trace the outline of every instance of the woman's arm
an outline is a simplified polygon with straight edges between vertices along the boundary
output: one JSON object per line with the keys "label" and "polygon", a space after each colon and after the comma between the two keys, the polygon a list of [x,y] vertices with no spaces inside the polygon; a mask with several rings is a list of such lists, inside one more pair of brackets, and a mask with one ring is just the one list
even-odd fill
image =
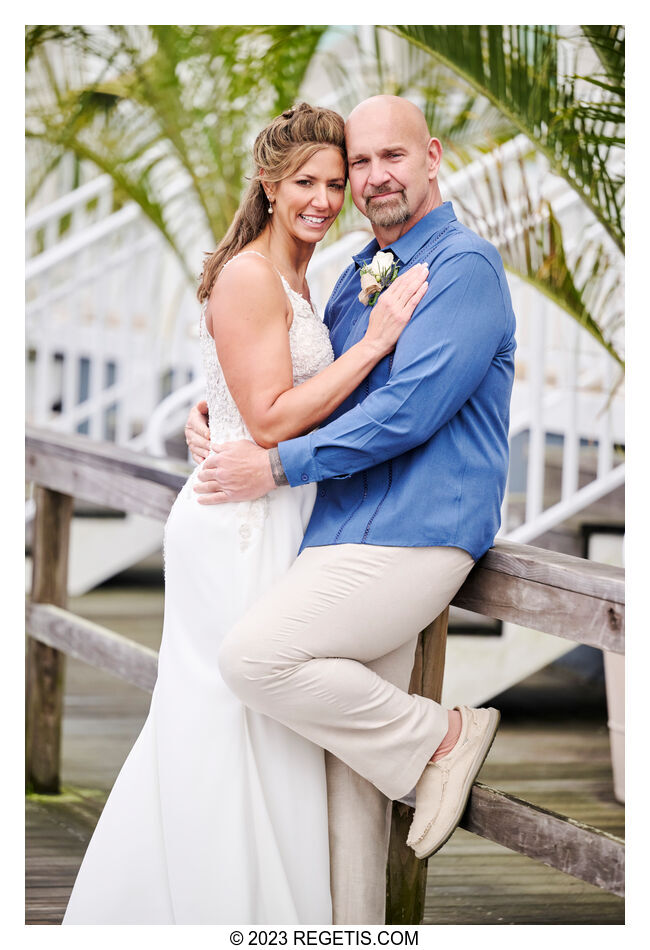
{"label": "woman's arm", "polygon": [[329,416],[362,381],[377,363],[393,349],[400,334],[427,289],[427,266],[417,265],[395,280],[371,310],[369,326],[364,338],[317,375],[295,387],[288,334],[288,301],[279,277],[266,261],[251,255],[224,270],[213,288],[208,308],[215,345],[228,387],[250,433],[258,444],[266,448],[309,431]]}

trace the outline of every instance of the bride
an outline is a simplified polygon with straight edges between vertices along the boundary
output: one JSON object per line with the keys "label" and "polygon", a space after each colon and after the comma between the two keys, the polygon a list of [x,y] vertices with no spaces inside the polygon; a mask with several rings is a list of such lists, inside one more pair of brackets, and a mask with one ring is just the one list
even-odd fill
{"label": "bride", "polygon": [[[316,485],[281,488],[254,502],[207,506],[193,490],[198,467],[178,494],[164,531],[165,609],[157,679],[147,720],[115,783],[85,855],[62,923],[101,924],[331,923],[326,790],[322,750],[280,724],[244,707],[221,681],[216,656],[224,634],[294,561],[315,499]],[[341,210],[347,180],[343,120],[337,113],[303,103],[277,117],[258,135],[253,150],[256,172],[229,230],[215,252],[206,258],[198,294],[201,303],[200,342],[205,371],[211,436],[215,444],[250,437],[266,448],[316,427],[359,385],[376,363],[391,350],[426,288],[418,267],[398,278],[373,307],[366,336],[334,362],[327,329],[314,311],[305,277],[310,256]]]}

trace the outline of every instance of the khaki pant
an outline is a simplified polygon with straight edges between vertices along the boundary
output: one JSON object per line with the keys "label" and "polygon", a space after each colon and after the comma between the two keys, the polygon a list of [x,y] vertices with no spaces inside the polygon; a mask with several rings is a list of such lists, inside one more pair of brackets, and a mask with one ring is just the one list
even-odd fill
{"label": "khaki pant", "polygon": [[306,549],[271,591],[255,604],[227,635],[220,650],[220,669],[226,682],[245,704],[279,721],[326,749],[333,903],[335,923],[383,923],[386,867],[391,799],[401,798],[411,790],[448,729],[447,711],[431,700],[407,693],[418,633],[447,606],[475,563],[467,552],[453,547],[410,548],[344,544]]}

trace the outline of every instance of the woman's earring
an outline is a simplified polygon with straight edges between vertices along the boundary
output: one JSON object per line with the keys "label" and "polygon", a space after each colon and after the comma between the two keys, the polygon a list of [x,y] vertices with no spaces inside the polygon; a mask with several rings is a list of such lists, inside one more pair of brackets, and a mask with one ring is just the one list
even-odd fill
{"label": "woman's earring", "polygon": [[273,209],[272,204],[270,198],[269,199],[268,212],[269,214],[273,214]]}

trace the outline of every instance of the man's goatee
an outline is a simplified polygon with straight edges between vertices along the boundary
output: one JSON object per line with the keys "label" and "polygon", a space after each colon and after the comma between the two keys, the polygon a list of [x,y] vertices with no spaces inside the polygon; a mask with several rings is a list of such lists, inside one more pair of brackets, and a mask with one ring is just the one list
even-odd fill
{"label": "man's goatee", "polygon": [[411,216],[411,211],[403,191],[396,196],[396,200],[376,204],[372,202],[372,196],[366,199],[366,214],[372,224],[382,227],[391,227],[406,223]]}

